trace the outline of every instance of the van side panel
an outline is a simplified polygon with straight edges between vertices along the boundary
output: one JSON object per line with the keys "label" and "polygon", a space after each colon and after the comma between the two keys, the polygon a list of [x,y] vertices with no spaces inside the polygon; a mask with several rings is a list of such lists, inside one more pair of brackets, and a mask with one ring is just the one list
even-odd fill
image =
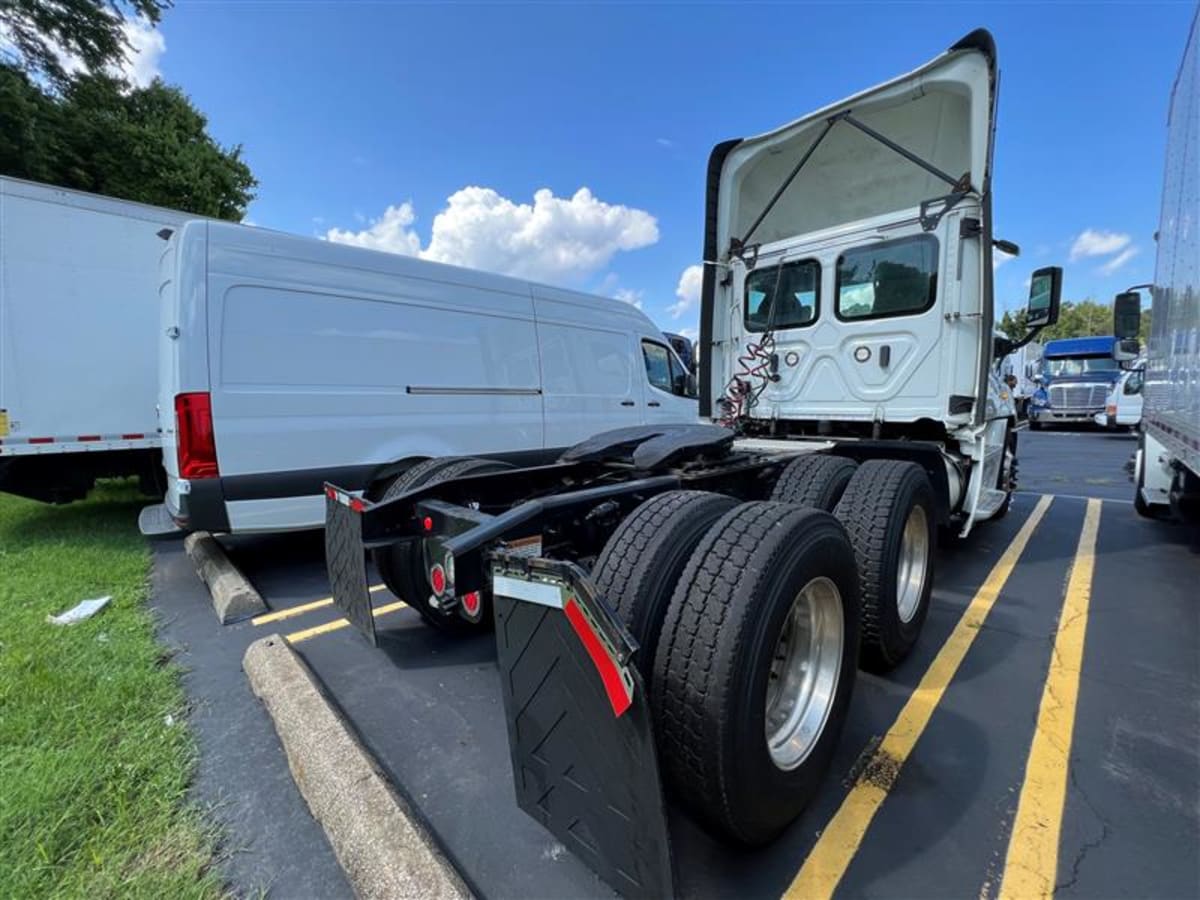
{"label": "van side panel", "polygon": [[344,265],[346,250],[269,233],[230,236],[224,228],[222,240],[209,243],[208,355],[217,455],[230,524],[233,530],[316,526],[324,520],[321,482],[336,475],[346,487],[361,488],[382,465],[414,456],[489,455],[543,448],[543,413],[532,299],[523,283],[506,280],[493,287],[431,278],[441,267],[424,266],[421,278],[398,271],[413,261],[382,258],[377,270],[360,250],[346,258],[360,265]]}

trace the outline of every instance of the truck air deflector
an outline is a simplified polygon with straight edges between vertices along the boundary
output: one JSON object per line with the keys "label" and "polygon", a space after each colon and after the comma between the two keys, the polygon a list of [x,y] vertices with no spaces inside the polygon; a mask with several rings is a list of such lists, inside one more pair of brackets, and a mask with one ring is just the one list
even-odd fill
{"label": "truck air deflector", "polygon": [[[664,802],[645,687],[631,661],[637,645],[577,566],[570,563],[497,554],[494,571],[497,654],[518,806],[547,829],[618,892],[627,897],[660,898],[674,896],[672,863]],[[562,607],[520,599],[498,588],[523,581],[552,589],[561,599]]]}

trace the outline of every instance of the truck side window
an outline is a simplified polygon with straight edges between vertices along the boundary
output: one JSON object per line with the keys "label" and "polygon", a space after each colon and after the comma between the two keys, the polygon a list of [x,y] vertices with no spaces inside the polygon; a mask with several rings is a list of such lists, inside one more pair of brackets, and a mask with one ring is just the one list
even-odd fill
{"label": "truck side window", "polygon": [[842,254],[838,259],[836,286],[837,297],[836,316],[843,320],[860,320],[919,313],[931,308],[936,300],[938,242],[935,236],[923,234],[851,249]]}
{"label": "truck side window", "polygon": [[1126,395],[1136,395],[1142,393],[1143,377],[1140,372],[1136,372],[1129,375],[1124,384],[1123,393]]}
{"label": "truck side window", "polygon": [[744,320],[747,331],[754,332],[802,327],[812,324],[817,319],[820,288],[820,264],[814,260],[798,260],[775,266],[754,269],[746,275],[744,287]]}

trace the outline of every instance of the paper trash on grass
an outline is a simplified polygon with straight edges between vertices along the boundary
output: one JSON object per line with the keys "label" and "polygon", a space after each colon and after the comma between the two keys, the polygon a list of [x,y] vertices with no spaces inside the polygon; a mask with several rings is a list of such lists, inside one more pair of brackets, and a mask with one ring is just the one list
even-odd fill
{"label": "paper trash on grass", "polygon": [[97,598],[83,600],[74,607],[57,616],[47,616],[47,622],[57,625],[72,625],[90,618],[104,608],[112,600],[110,595]]}

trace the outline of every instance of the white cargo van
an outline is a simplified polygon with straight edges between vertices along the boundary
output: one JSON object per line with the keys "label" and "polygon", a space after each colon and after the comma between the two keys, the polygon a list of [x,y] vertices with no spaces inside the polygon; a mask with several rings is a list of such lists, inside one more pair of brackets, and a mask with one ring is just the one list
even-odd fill
{"label": "white cargo van", "polygon": [[324,526],[323,483],[328,480],[376,496],[413,464],[428,457],[467,456],[525,464],[554,458],[560,450],[602,430],[643,423],[696,421],[695,382],[651,320],[627,303],[411,258],[224,223],[188,222],[167,244],[161,260],[160,419],[168,484],[165,510],[180,527],[226,532],[267,531]]}

